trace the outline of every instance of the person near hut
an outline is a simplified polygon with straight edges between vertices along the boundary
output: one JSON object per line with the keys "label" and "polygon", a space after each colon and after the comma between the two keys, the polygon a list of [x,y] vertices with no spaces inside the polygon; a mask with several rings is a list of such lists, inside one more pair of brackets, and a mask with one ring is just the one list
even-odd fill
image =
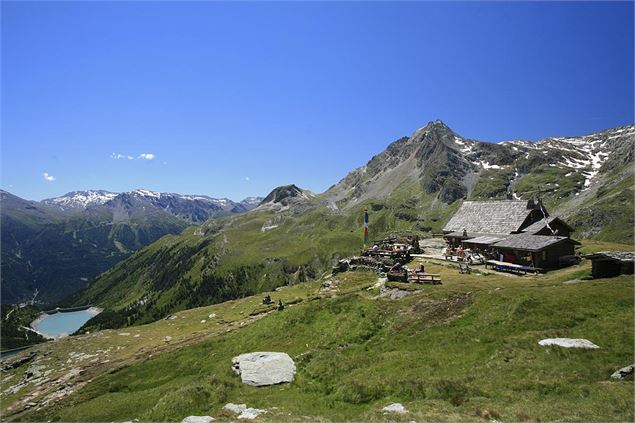
{"label": "person near hut", "polygon": [[277,307],[278,312],[279,311],[283,311],[284,309],[284,305],[280,299]]}
{"label": "person near hut", "polygon": [[457,253],[458,261],[463,261],[465,257],[465,251],[462,245],[460,246],[459,247]]}

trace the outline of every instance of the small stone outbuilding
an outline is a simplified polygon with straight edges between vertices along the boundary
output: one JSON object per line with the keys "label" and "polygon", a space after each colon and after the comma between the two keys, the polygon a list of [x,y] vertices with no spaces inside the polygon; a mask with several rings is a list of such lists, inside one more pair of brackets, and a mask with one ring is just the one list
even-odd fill
{"label": "small stone outbuilding", "polygon": [[585,258],[592,260],[592,274],[594,278],[599,278],[614,277],[623,274],[634,274],[635,252],[598,252],[598,253],[586,255]]}

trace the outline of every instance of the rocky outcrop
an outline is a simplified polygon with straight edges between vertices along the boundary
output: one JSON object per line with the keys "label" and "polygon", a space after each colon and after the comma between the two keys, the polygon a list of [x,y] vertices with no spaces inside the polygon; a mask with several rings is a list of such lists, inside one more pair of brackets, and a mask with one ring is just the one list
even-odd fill
{"label": "rocky outcrop", "polygon": [[558,346],[566,348],[571,348],[594,349],[599,349],[600,347],[588,340],[584,339],[558,338],[552,338],[539,341],[539,345],[544,346]]}
{"label": "rocky outcrop", "polygon": [[627,366],[618,370],[611,375],[611,378],[614,379],[621,380],[629,378],[633,379],[635,368],[635,364],[634,364]]}
{"label": "rocky outcrop", "polygon": [[403,405],[399,403],[393,403],[385,407],[381,410],[385,413],[395,413],[402,414],[407,413],[407,411]]}
{"label": "rocky outcrop", "polygon": [[296,367],[293,361],[286,353],[274,352],[254,352],[240,355],[232,359],[232,369],[236,375],[240,375],[243,383],[252,386],[266,386],[289,382],[293,381],[296,371]]}
{"label": "rocky outcrop", "polygon": [[18,367],[31,361],[36,357],[37,353],[36,351],[32,351],[28,355],[19,357],[15,359],[10,360],[6,362],[3,359],[2,371],[7,371]]}

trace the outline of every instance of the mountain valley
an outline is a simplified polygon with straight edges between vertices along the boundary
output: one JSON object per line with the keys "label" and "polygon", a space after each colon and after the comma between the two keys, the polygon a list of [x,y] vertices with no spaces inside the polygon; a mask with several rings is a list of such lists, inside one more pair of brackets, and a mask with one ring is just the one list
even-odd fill
{"label": "mountain valley", "polygon": [[[16,289],[13,297],[25,300],[34,293],[54,299],[59,307],[94,305],[104,309],[72,336],[32,346],[16,357],[31,360],[22,365],[8,358],[0,386],[3,419],[11,421],[180,421],[191,415],[211,416],[223,422],[236,419],[223,404],[245,403],[262,411],[264,421],[397,420],[472,421],[633,420],[633,384],[628,380],[613,380],[609,375],[632,361],[633,277],[592,278],[590,260],[541,275],[518,276],[484,270],[465,275],[458,266],[440,259],[417,257],[412,264],[442,277],[443,284],[401,288],[368,271],[351,271],[333,275],[330,270],[339,259],[360,253],[364,213],[368,211],[371,240],[404,233],[433,238],[465,200],[541,199],[551,216],[559,216],[575,229],[573,237],[582,241],[577,253],[632,249],[635,124],[579,137],[550,138],[534,143],[515,141],[493,144],[462,138],[440,121],[434,121],[389,145],[387,149],[322,193],[316,194],[292,184],[275,188],[265,197],[237,203],[200,196],[184,196],[139,190],[121,194],[98,191],[77,192],[41,202],[29,202],[2,191],[3,249],[3,290]],[[260,388],[243,385],[231,370],[232,357],[251,351],[288,352],[298,369],[293,383]],[[55,279],[20,291],[5,274],[34,278],[36,265],[62,266],[81,282],[71,287]],[[542,337],[588,338],[601,348],[585,352],[538,345]],[[3,307],[3,317],[33,318],[38,309],[29,306],[13,312]],[[386,415],[381,408],[396,402],[405,405],[405,414]],[[100,265],[93,278],[80,279],[88,263]],[[12,345],[19,345],[19,323],[11,322]],[[274,299],[271,305],[263,301],[264,294]],[[53,250],[61,257],[45,256]],[[71,295],[58,295],[61,287]],[[285,306],[277,312],[277,300]]]}

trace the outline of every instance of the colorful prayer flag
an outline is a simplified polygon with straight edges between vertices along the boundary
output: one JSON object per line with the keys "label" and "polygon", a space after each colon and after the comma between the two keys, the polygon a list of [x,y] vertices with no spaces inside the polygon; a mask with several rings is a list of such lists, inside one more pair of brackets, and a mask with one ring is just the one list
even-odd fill
{"label": "colorful prayer flag", "polygon": [[364,213],[364,245],[365,247],[368,242],[368,228],[369,218],[368,213],[366,210]]}

